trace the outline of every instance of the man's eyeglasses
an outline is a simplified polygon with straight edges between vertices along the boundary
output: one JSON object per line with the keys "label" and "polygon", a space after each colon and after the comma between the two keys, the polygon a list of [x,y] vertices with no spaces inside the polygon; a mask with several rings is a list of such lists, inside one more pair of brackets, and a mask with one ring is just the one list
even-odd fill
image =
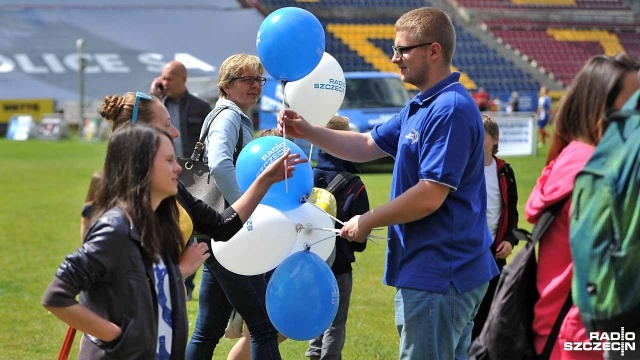
{"label": "man's eyeglasses", "polygon": [[393,49],[394,54],[400,57],[403,57],[404,52],[407,52],[415,48],[426,46],[433,44],[435,42],[426,42],[428,43],[423,43],[415,45],[409,46],[392,46],[392,51]]}
{"label": "man's eyeglasses", "polygon": [[135,100],[134,105],[131,121],[132,124],[135,124],[138,118],[139,106],[140,99],[150,101],[153,99],[153,97],[145,93],[140,92],[136,92],[136,96]]}
{"label": "man's eyeglasses", "polygon": [[240,80],[244,83],[248,85],[252,85],[255,81],[256,82],[263,87],[266,83],[267,79],[263,77],[262,77],[242,76],[244,77],[237,77],[229,79],[232,81],[236,80]]}

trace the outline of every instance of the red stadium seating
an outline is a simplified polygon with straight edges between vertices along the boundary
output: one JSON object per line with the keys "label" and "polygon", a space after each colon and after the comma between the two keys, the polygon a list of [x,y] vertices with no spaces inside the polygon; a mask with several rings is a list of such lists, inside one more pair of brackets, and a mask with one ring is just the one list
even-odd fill
{"label": "red stadium seating", "polygon": [[558,4],[552,4],[554,1],[549,1],[545,4],[517,4],[510,0],[457,0],[458,4],[464,7],[481,9],[492,8],[525,9],[543,9],[547,8],[552,9],[574,9],[597,10],[629,10],[622,0],[575,0],[575,5],[566,5],[562,4],[562,1],[558,1]]}
{"label": "red stadium seating", "polygon": [[[538,66],[543,67],[552,74],[565,85],[569,84],[575,74],[590,56],[605,53],[613,53],[616,49],[626,51],[631,57],[640,58],[640,43],[639,24],[619,24],[585,23],[546,21],[527,21],[512,19],[510,20],[493,20],[485,22],[489,30],[506,44],[537,62]],[[567,36],[558,39],[552,34],[560,32]],[[606,50],[604,46],[611,46]]]}

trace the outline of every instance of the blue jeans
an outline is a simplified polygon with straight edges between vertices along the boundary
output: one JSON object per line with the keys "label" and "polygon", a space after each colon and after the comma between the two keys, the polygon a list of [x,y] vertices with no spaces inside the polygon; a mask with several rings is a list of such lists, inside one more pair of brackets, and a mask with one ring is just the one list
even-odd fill
{"label": "blue jeans", "polygon": [[341,353],[345,343],[346,335],[346,325],[352,289],[352,271],[335,276],[337,281],[339,292],[339,303],[338,310],[334,319],[328,329],[321,335],[309,341],[309,347],[304,355],[313,360],[317,359],[324,360],[342,360]]}
{"label": "blue jeans", "polygon": [[277,331],[271,323],[267,314],[265,301],[266,283],[264,275],[246,276],[236,274],[223,267],[214,256],[210,256],[204,264],[202,276],[199,300],[199,309],[194,331],[187,347],[185,359],[192,360],[212,359],[214,350],[220,339],[223,335],[233,308],[237,310],[243,318],[251,334],[251,352],[253,360],[281,360],[277,339]]}
{"label": "blue jeans", "polygon": [[470,345],[471,331],[473,327],[473,320],[488,287],[488,282],[463,293],[458,293],[451,284],[445,294],[404,288],[397,288],[395,300],[396,311],[395,318],[398,333],[400,337],[399,356],[400,360],[454,359],[458,360],[467,359],[467,352]]}

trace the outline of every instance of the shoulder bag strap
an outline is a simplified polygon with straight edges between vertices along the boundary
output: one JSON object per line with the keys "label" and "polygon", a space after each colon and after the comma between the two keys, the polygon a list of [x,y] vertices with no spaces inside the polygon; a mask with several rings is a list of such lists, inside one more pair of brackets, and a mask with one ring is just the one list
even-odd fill
{"label": "shoulder bag strap", "polygon": [[241,119],[240,125],[238,141],[236,145],[235,150],[233,156],[233,164],[235,165],[237,161],[237,159],[243,147],[243,136],[242,121]]}
{"label": "shoulder bag strap", "polygon": [[552,224],[555,219],[557,215],[571,197],[569,196],[550,206],[542,212],[542,214],[538,222],[534,227],[532,231],[532,242],[535,246],[540,240],[543,234],[547,231],[548,227]]}
{"label": "shoulder bag strap", "polygon": [[[556,319],[546,342],[542,353],[538,356],[538,360],[547,360],[549,359],[555,345],[561,326],[573,303],[571,293],[570,291]],[[533,246],[534,245],[539,242],[543,234],[544,234],[559,212],[571,197],[569,196],[546,209],[533,230],[532,239]]]}
{"label": "shoulder bag strap", "polygon": [[219,114],[224,110],[229,108],[228,106],[224,106],[217,109],[213,114],[210,122],[207,124],[206,129],[197,143],[195,144],[193,152],[189,160],[185,166],[189,163],[197,162],[198,161],[202,161],[204,152],[204,144],[205,140],[208,135],[210,127],[212,123]]}
{"label": "shoulder bag strap", "polygon": [[333,194],[337,193],[353,179],[357,177],[357,175],[344,171],[340,171],[328,185],[327,184],[326,190]]}
{"label": "shoulder bag strap", "polygon": [[571,293],[570,291],[555,321],[544,348],[542,354],[538,355],[538,360],[547,360],[549,359],[555,345],[562,323],[569,311],[573,304],[572,299]]}

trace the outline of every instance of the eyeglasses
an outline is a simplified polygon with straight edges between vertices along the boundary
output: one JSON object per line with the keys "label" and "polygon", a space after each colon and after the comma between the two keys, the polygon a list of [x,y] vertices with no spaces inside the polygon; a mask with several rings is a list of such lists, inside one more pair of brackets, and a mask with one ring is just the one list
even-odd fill
{"label": "eyeglasses", "polygon": [[229,79],[232,81],[236,80],[240,80],[244,83],[248,85],[252,85],[255,81],[256,82],[263,87],[266,83],[267,79],[263,77],[262,77],[242,76],[244,77],[237,77]]}
{"label": "eyeglasses", "polygon": [[153,97],[145,93],[140,92],[136,92],[136,96],[135,100],[134,105],[131,121],[132,124],[135,124],[138,118],[139,105],[140,99],[150,101],[153,99]]}
{"label": "eyeglasses", "polygon": [[427,46],[432,44],[435,42],[426,42],[428,43],[423,43],[415,45],[409,46],[392,46],[392,51],[393,49],[394,54],[400,57],[403,57],[404,52],[407,52],[413,49],[418,47]]}

